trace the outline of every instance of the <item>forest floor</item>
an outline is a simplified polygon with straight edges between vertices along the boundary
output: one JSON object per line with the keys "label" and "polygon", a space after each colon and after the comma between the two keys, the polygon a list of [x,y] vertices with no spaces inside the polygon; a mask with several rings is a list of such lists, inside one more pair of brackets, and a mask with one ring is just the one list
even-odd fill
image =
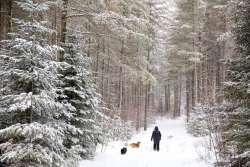
{"label": "forest floor", "polygon": [[[213,159],[210,152],[206,148],[207,138],[202,137],[198,138],[194,137],[186,132],[185,123],[184,118],[180,118],[176,120],[162,119],[157,120],[155,124],[149,127],[147,131],[142,131],[139,133],[134,135],[128,143],[140,141],[141,143],[140,148],[132,148],[128,147],[127,153],[124,155],[120,155],[120,150],[124,144],[123,142],[111,142],[103,152],[98,148],[96,157],[91,161],[83,161],[80,163],[80,167],[210,167],[213,165],[210,163]],[[152,145],[154,144],[150,140],[153,129],[155,125],[157,125],[162,134],[162,139],[160,145],[160,151],[158,152],[153,151]]]}

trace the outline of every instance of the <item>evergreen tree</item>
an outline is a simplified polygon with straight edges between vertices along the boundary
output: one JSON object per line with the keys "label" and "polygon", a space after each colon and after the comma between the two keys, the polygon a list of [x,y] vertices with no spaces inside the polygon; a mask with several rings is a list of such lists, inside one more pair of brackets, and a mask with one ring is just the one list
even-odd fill
{"label": "evergreen tree", "polygon": [[[59,118],[64,120],[71,125],[65,127],[65,130],[67,138],[64,142],[65,146],[70,149],[78,148],[78,154],[83,158],[90,158],[93,156],[95,149],[97,143],[100,142],[101,128],[96,121],[96,120],[101,118],[103,116],[98,112],[97,108],[98,102],[99,104],[98,96],[95,92],[91,78],[91,76],[87,69],[89,68],[88,66],[89,62],[88,58],[80,53],[80,49],[78,44],[76,42],[72,43],[66,43],[64,47],[65,49],[64,60],[58,68],[58,78],[60,79],[60,83],[57,89],[58,97],[58,101],[66,106],[67,109],[70,113],[69,117],[65,114],[60,116]],[[74,42],[78,40],[74,38]]]}
{"label": "evergreen tree", "polygon": [[226,147],[225,151],[229,157],[231,162],[231,166],[236,167],[246,167],[250,165],[250,131],[249,133],[250,126],[249,122],[250,118],[250,93],[249,95],[250,85],[250,63],[249,59],[250,49],[250,18],[250,2],[247,0],[241,0],[237,2],[235,16],[235,20],[236,22],[234,30],[236,44],[237,48],[236,55],[230,60],[229,64],[229,68],[227,77],[228,81],[225,85],[225,95],[230,104],[225,111],[226,117],[223,117],[223,134],[222,132],[223,141]]}
{"label": "evergreen tree", "polygon": [[46,12],[52,3],[51,1],[35,2],[31,0],[14,1],[27,15],[24,19],[14,19],[16,32],[10,33],[10,40],[2,41],[6,49],[1,49],[0,68],[1,87],[0,91],[1,95],[0,100],[1,125],[0,136],[0,161],[8,166],[26,166],[49,166],[47,167],[75,166],[78,164],[74,159],[79,157],[71,150],[64,146],[65,136],[64,126],[69,126],[72,122],[67,122],[62,119],[57,119],[64,115],[68,117],[73,117],[73,115],[64,104],[58,101],[57,87],[60,83],[57,73],[57,68],[62,64],[56,61],[56,55],[61,48],[55,45],[51,45],[48,40],[48,36],[54,31],[49,29],[47,23],[43,18]]}

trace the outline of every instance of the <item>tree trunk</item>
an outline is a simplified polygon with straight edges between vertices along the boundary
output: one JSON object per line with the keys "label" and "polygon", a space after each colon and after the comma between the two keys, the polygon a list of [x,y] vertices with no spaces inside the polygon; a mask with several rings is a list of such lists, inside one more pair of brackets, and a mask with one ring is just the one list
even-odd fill
{"label": "tree trunk", "polygon": [[107,49],[108,59],[106,72],[107,78],[107,88],[106,92],[107,90],[106,97],[107,98],[106,102],[109,106],[110,100],[110,93],[111,95],[110,90],[110,78],[108,74],[110,73],[110,62],[111,58],[110,51],[109,40],[107,44]]}
{"label": "tree trunk", "polygon": [[170,113],[171,107],[171,102],[170,99],[171,101],[170,97],[171,97],[170,85],[168,82],[165,86],[165,111],[168,115]]}
{"label": "tree trunk", "polygon": [[96,85],[98,81],[99,69],[99,64],[100,50],[100,44],[98,39],[97,43],[96,56],[95,68],[94,72],[95,70],[94,77],[94,78]]}
{"label": "tree trunk", "polygon": [[104,96],[105,89],[104,91],[105,87],[105,82],[103,81],[105,81],[104,77],[105,73],[105,61],[103,58],[101,68],[102,72],[101,77],[101,94],[104,102],[105,100],[105,94]]}
{"label": "tree trunk", "polygon": [[181,75],[179,75],[179,79],[178,88],[179,86],[178,95],[178,111],[177,116],[181,116],[181,109],[182,95],[182,79]]}
{"label": "tree trunk", "polygon": [[190,82],[189,73],[187,73],[186,76],[186,110],[187,122],[189,122],[190,112]]}
{"label": "tree trunk", "polygon": [[119,102],[118,107],[120,112],[122,112],[122,103],[123,97],[122,94],[123,96],[122,90],[123,92],[123,82],[122,77],[123,71],[122,67],[120,67],[120,71],[119,86]]}
{"label": "tree trunk", "polygon": [[[121,115],[124,119],[124,114],[122,110],[123,98],[124,98],[123,96],[124,92],[123,94],[124,89],[123,86],[124,88],[123,75],[123,68],[121,63],[119,69],[120,70],[119,73],[120,73],[119,77],[120,75],[119,82],[119,103],[118,108],[121,113]],[[124,54],[124,42],[122,39],[121,43],[122,47],[121,45],[121,52],[120,50],[121,56],[121,62],[122,62]]]}
{"label": "tree trunk", "polygon": [[[68,0],[63,0],[63,7],[61,17],[61,23],[60,38],[60,42],[61,44],[66,43],[66,39],[67,27],[67,12],[68,4]],[[58,58],[59,61],[63,61],[64,59],[64,52],[60,52]]]}
{"label": "tree trunk", "polygon": [[139,86],[140,90],[139,88],[139,98],[138,96],[139,102],[139,127],[141,127],[141,121],[142,123],[141,118],[141,114],[143,110],[143,99],[142,101],[143,97],[142,99],[143,95],[143,86],[142,81],[139,81],[140,88]]}
{"label": "tree trunk", "polygon": [[144,115],[144,129],[146,132],[147,128],[147,117],[148,111],[147,113],[148,105],[148,87],[147,89],[148,85],[146,85],[145,88],[145,100]]}
{"label": "tree trunk", "polygon": [[197,70],[193,69],[191,73],[191,109],[195,106],[196,102],[196,72],[195,71]]}
{"label": "tree trunk", "polygon": [[[149,96],[151,84],[150,85],[150,81],[146,81],[149,83],[146,83],[145,96],[145,107],[144,122],[144,129],[146,132],[147,128],[147,119],[148,115],[149,103],[150,99],[149,97],[151,96]],[[148,64],[151,62],[150,61],[150,52],[151,52],[149,44],[148,45],[148,51],[147,60]],[[149,72],[149,64],[148,66],[147,64],[147,69]]]}
{"label": "tree trunk", "polygon": [[166,85],[164,86],[165,96],[165,113],[168,113],[169,111],[168,97],[168,86]]}
{"label": "tree trunk", "polygon": [[138,85],[135,85],[135,106],[138,106],[134,108],[137,110],[136,111],[136,130],[138,131],[140,127],[140,84],[138,81]]}
{"label": "tree trunk", "polygon": [[11,31],[12,27],[12,0],[1,0],[0,3],[0,40],[7,39],[7,33]]}
{"label": "tree trunk", "polygon": [[178,96],[179,94],[178,87],[178,82],[177,84],[178,80],[176,80],[176,83],[174,85],[174,105],[173,118],[176,118],[178,114],[178,98],[179,100]]}
{"label": "tree trunk", "polygon": [[202,73],[202,68],[201,64],[198,64],[197,75],[197,103],[201,103],[201,92],[202,90],[201,89],[202,79],[202,75],[201,71]]}

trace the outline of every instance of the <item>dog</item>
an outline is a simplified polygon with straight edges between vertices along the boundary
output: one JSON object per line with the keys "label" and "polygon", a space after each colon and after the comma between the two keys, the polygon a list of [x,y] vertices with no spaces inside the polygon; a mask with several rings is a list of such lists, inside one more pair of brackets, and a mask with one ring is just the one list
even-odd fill
{"label": "dog", "polygon": [[126,154],[127,150],[126,146],[125,148],[124,146],[121,150],[121,154],[123,155]]}
{"label": "dog", "polygon": [[138,142],[136,143],[132,143],[128,145],[132,148],[139,148],[140,147],[140,143],[142,142]]}

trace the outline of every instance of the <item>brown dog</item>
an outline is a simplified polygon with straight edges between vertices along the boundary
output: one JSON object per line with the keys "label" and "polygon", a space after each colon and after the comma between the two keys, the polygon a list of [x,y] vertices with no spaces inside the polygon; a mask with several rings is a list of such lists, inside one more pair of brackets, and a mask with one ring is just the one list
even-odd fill
{"label": "brown dog", "polygon": [[136,143],[132,143],[128,145],[132,148],[139,148],[140,147],[140,143],[142,142],[138,142]]}

